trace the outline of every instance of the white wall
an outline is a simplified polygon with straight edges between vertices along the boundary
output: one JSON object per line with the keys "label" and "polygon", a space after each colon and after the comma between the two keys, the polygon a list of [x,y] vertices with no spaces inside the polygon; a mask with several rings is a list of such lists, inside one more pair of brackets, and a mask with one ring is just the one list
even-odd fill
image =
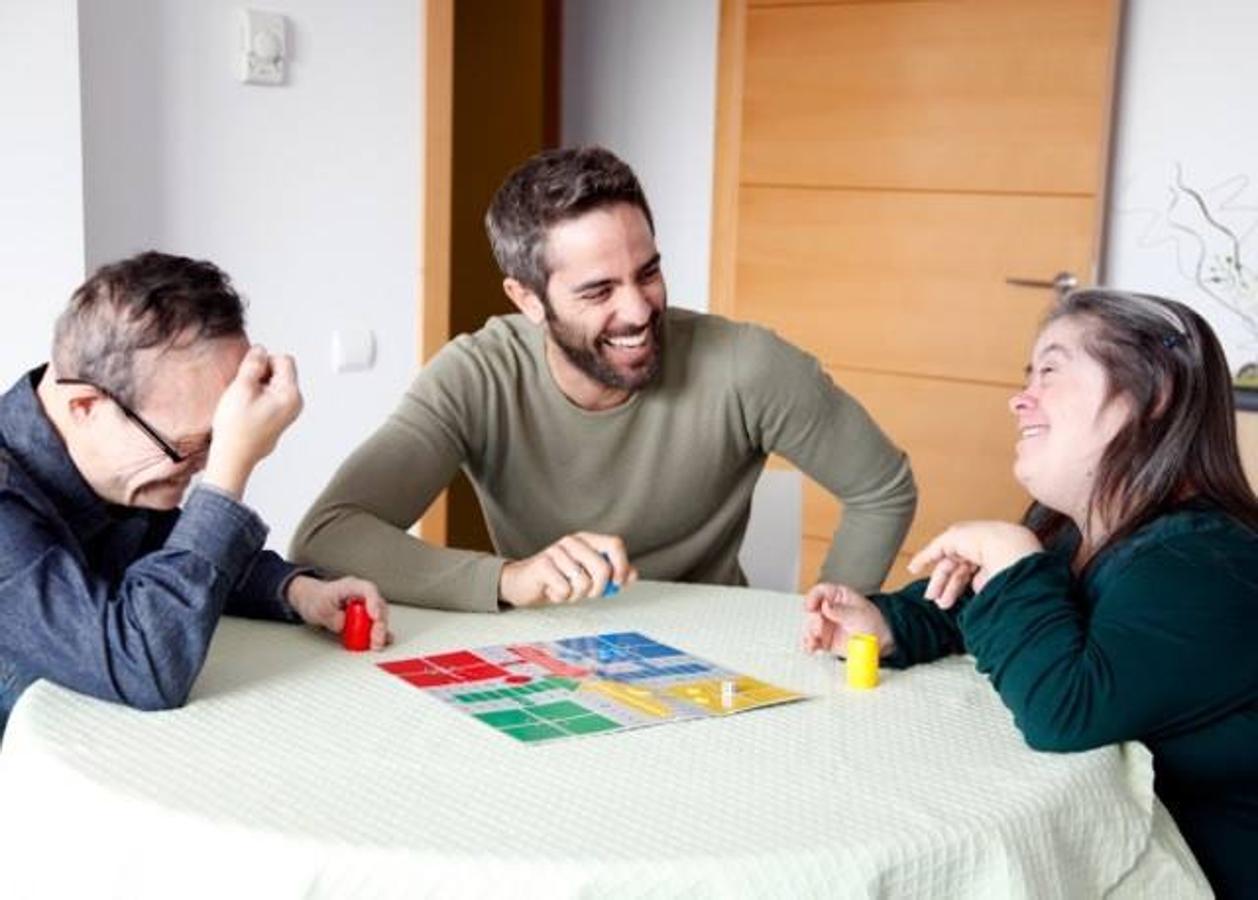
{"label": "white wall", "polygon": [[565,145],[595,143],[604,145],[625,159],[636,171],[651,203],[671,304],[698,310],[708,309],[711,207],[713,168],[718,5],[714,0],[568,0],[564,4],[562,76],[562,140]]}
{"label": "white wall", "polygon": [[0,386],[5,390],[22,372],[48,357],[52,322],[70,292],[84,279],[84,261],[77,7],[75,0],[0,0],[0,322]]}
{"label": "white wall", "polygon": [[[1254,51],[1258,30],[1258,4],[1250,0],[1140,0],[1129,5],[1117,108],[1111,215],[1107,244],[1105,281],[1111,285],[1168,295],[1192,304],[1210,320],[1224,342],[1233,370],[1258,361],[1258,118],[1253,113],[1253,87],[1258,81],[1258,55]],[[1177,182],[1198,192],[1218,225],[1231,230],[1239,242],[1233,245],[1224,231],[1204,216],[1195,201]],[[1241,281],[1227,276],[1227,266],[1217,264],[1239,246]],[[1225,275],[1223,282],[1209,281],[1216,267]]]}
{"label": "white wall", "polygon": [[[85,0],[80,4],[84,110],[83,121],[87,258],[91,266],[150,247],[213,260],[227,271],[248,300],[251,338],[297,356],[306,405],[303,415],[251,481],[247,499],[272,526],[271,545],[283,551],[298,520],[340,461],[389,413],[416,368],[420,225],[422,0],[270,0],[264,8],[289,16],[290,82],[282,87],[244,85],[236,79],[236,13],[242,4],[225,0]],[[331,333],[340,328],[372,328],[377,340],[377,363],[371,371],[336,375],[330,368]]]}

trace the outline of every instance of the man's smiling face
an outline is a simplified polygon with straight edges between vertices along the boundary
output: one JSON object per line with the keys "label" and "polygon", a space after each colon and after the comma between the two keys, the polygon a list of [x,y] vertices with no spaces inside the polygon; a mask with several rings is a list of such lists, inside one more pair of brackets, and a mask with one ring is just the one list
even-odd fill
{"label": "man's smiling face", "polygon": [[547,287],[546,317],[549,336],[570,364],[601,387],[633,392],[647,385],[658,375],[662,356],[663,316],[668,301],[654,236],[646,217],[636,205],[621,203],[591,211],[553,226],[547,233],[546,254],[550,275]]}

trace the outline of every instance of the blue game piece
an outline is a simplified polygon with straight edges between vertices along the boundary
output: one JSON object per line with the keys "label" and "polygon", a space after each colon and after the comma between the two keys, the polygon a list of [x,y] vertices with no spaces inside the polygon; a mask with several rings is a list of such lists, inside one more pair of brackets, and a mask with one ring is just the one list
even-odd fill
{"label": "blue game piece", "polygon": [[[616,596],[620,591],[620,585],[616,584],[615,582],[609,581],[605,587],[601,595],[603,597]],[[600,552],[600,555],[610,564],[611,560],[609,554],[605,552]]]}

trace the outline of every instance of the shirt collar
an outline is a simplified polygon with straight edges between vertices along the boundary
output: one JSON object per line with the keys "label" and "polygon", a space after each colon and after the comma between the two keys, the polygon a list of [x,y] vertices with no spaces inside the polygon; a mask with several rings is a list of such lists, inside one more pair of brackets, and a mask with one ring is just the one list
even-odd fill
{"label": "shirt collar", "polygon": [[23,375],[0,399],[0,439],[16,462],[39,486],[47,498],[51,500],[76,534],[89,538],[115,518],[113,511],[118,508],[106,502],[95,493],[76,467],[63,441],[42,407],[36,388],[48,368],[44,364]]}

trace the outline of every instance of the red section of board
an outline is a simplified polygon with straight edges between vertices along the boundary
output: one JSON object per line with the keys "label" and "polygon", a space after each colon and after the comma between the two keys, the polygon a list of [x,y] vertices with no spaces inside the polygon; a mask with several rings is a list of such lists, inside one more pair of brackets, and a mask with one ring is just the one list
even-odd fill
{"label": "red section of board", "polygon": [[460,681],[467,682],[482,681],[507,676],[509,672],[497,666],[489,664],[456,669],[451,674]]}
{"label": "red section of board", "polygon": [[430,672],[428,673],[401,673],[397,676],[413,685],[421,688],[441,686],[460,683],[456,677],[444,673]]}
{"label": "red section of board", "polygon": [[426,657],[422,658],[431,665],[445,669],[457,669],[469,667],[486,665],[487,661],[473,653],[462,651],[458,652]]}
{"label": "red section of board", "polygon": [[408,659],[378,664],[380,668],[393,674],[432,673],[438,671],[422,659]]}

